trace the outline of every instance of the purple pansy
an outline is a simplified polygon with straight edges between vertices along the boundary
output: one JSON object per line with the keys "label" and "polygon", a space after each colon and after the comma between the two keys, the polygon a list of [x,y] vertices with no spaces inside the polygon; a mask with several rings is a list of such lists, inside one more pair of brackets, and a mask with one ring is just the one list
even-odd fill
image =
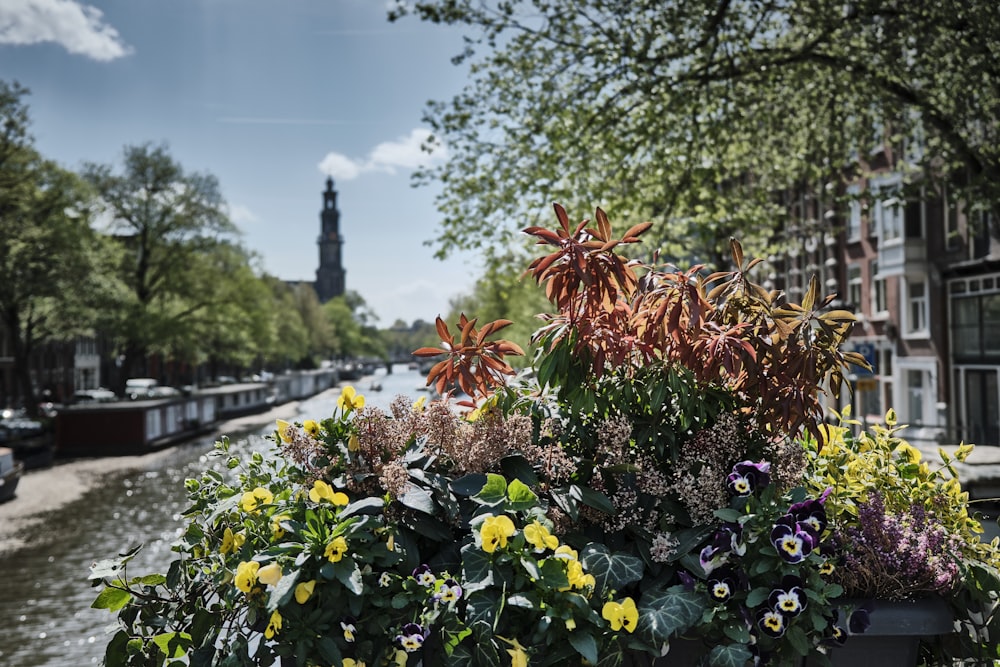
{"label": "purple pansy", "polygon": [[400,634],[396,636],[396,640],[403,649],[407,652],[413,652],[421,648],[427,635],[424,630],[419,624],[413,623],[407,623],[402,629]]}
{"label": "purple pansy", "polygon": [[758,628],[766,635],[775,638],[783,636],[787,626],[785,616],[780,612],[769,609],[765,609],[758,612],[757,624]]}
{"label": "purple pansy", "polygon": [[800,577],[789,575],[783,578],[780,587],[773,589],[768,599],[769,607],[787,617],[794,617],[798,615],[806,608],[807,599]]}
{"label": "purple pansy", "polygon": [[812,499],[797,503],[792,504],[789,509],[788,514],[792,515],[797,523],[807,526],[812,530],[817,538],[821,536],[827,525],[827,516],[823,502],[825,496],[820,499]]}
{"label": "purple pansy", "polygon": [[463,591],[461,587],[456,580],[449,578],[444,580],[440,588],[434,596],[435,599],[444,602],[451,602],[456,601],[461,598]]}
{"label": "purple pansy", "polygon": [[700,564],[707,575],[724,562],[730,552],[740,556],[745,553],[746,547],[741,541],[742,535],[742,526],[734,523],[724,523],[717,529],[710,543],[700,551]]}
{"label": "purple pansy", "polygon": [[427,587],[433,586],[435,584],[436,578],[428,565],[422,564],[413,570],[412,575],[420,585]]}
{"label": "purple pansy", "polygon": [[717,603],[723,603],[727,601],[739,590],[743,588],[745,579],[732,568],[724,567],[716,570],[706,580],[710,598]]}
{"label": "purple pansy", "polygon": [[727,480],[727,487],[732,494],[740,496],[747,496],[768,485],[770,478],[770,463],[765,461],[757,463],[748,460],[735,464]]}
{"label": "purple pansy", "polygon": [[769,538],[781,557],[787,562],[793,564],[798,563],[805,559],[817,545],[819,541],[817,536],[812,532],[812,528],[807,525],[796,522],[793,516],[789,514],[780,518],[773,527]]}

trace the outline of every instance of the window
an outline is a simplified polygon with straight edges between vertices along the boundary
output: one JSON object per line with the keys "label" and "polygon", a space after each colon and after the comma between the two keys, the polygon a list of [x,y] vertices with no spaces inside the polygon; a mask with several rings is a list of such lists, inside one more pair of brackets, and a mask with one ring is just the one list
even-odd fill
{"label": "window", "polygon": [[1000,337],[996,333],[1000,327],[1000,273],[989,276],[956,280],[949,284],[949,292],[952,296],[951,301],[951,326],[952,354],[962,363],[996,363],[1000,358]]}
{"label": "window", "polygon": [[885,278],[879,275],[878,260],[871,260],[869,266],[869,272],[871,283],[871,315],[886,314],[888,309],[886,297],[886,283]]}
{"label": "window", "polygon": [[861,266],[857,264],[849,264],[847,270],[848,293],[847,295],[848,301],[854,308],[855,312],[860,311],[861,307],[862,280],[861,277]]}
{"label": "window", "polygon": [[904,217],[905,201],[902,197],[901,186],[901,179],[898,175],[873,181],[871,188],[874,201],[872,213],[872,221],[875,233],[882,243],[902,238],[905,228]]}
{"label": "window", "polygon": [[847,193],[850,198],[849,203],[849,208],[847,232],[847,240],[858,240],[861,236],[861,203],[858,197],[860,193],[860,187],[856,185],[852,185],[847,188]]}
{"label": "window", "polygon": [[905,324],[905,330],[908,335],[927,333],[928,327],[928,293],[926,281],[922,279],[908,280],[906,284],[907,292],[907,316]]}
{"label": "window", "polygon": [[906,373],[906,380],[907,402],[908,413],[905,419],[910,423],[919,426],[925,421],[924,409],[926,388],[925,378],[926,372],[921,370],[909,369]]}
{"label": "window", "polygon": [[944,199],[944,211],[943,209],[944,220],[945,247],[949,250],[954,250],[960,248],[961,236],[959,224],[959,205],[946,189]]}

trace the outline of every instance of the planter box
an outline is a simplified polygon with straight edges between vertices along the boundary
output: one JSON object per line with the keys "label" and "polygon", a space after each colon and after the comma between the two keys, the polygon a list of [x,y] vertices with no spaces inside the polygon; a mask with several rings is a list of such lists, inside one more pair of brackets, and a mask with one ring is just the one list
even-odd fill
{"label": "planter box", "polygon": [[[875,600],[871,614],[871,626],[864,634],[849,637],[845,646],[834,648],[829,654],[834,667],[914,667],[917,663],[920,639],[925,636],[948,634],[954,630],[953,614],[945,601],[938,597],[929,597],[916,600],[895,602]],[[807,661],[807,667],[816,663]]]}

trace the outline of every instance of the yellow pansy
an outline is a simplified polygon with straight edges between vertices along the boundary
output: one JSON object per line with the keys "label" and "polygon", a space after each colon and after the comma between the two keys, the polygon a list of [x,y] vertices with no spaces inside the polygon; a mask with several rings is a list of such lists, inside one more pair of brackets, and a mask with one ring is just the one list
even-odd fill
{"label": "yellow pansy", "polygon": [[234,583],[238,589],[245,593],[249,593],[257,582],[257,574],[260,567],[260,563],[256,561],[240,562],[237,567],[234,579]]}
{"label": "yellow pansy", "polygon": [[246,492],[241,496],[240,507],[246,512],[251,513],[255,513],[261,505],[270,504],[273,500],[273,496],[269,490],[262,487],[256,487],[254,490]]}
{"label": "yellow pansy", "polygon": [[294,434],[294,426],[285,420],[278,419],[276,420],[277,430],[280,440],[287,443],[292,441]]}
{"label": "yellow pansy", "polygon": [[555,555],[560,557],[567,558],[574,560],[578,560],[578,552],[567,545],[559,545],[555,550]]}
{"label": "yellow pansy", "polygon": [[295,600],[300,604],[304,604],[312,595],[315,589],[316,581],[314,580],[311,580],[297,584],[294,593]]}
{"label": "yellow pansy", "polygon": [[335,505],[342,506],[346,505],[350,502],[348,496],[342,492],[335,492],[329,484],[321,480],[316,480],[312,488],[309,493],[309,497],[311,501],[318,503],[325,499]]}
{"label": "yellow pansy", "polygon": [[572,560],[567,565],[567,577],[571,587],[577,589],[594,588],[596,585],[596,581],[593,575],[584,573],[582,565],[579,560]]}
{"label": "yellow pansy", "polygon": [[317,438],[320,432],[320,426],[318,422],[314,420],[305,420],[303,423],[303,427],[304,431],[312,437]]}
{"label": "yellow pansy", "polygon": [[415,412],[422,412],[425,408],[427,400],[427,396],[422,396],[413,403],[412,410]]}
{"label": "yellow pansy", "polygon": [[366,667],[366,663],[362,661],[359,661],[349,657],[343,658],[342,667]]}
{"label": "yellow pansy", "polygon": [[525,648],[521,645],[517,639],[513,639],[513,640],[497,635],[498,638],[512,646],[512,648],[506,650],[511,657],[511,667],[527,667],[528,663],[528,655]]}
{"label": "yellow pansy", "polygon": [[276,585],[282,576],[282,570],[280,565],[276,563],[271,563],[258,569],[257,576],[258,580],[266,585]]}
{"label": "yellow pansy", "polygon": [[356,393],[353,386],[347,384],[343,389],[338,401],[338,407],[345,412],[350,412],[362,409],[365,403],[364,396]]}
{"label": "yellow pansy", "polygon": [[348,439],[348,450],[354,452],[360,450],[360,443],[358,435],[352,433]]}
{"label": "yellow pansy", "polygon": [[548,529],[538,521],[536,520],[524,528],[524,535],[526,540],[534,546],[535,550],[540,552],[546,549],[556,549],[559,545],[558,540],[555,536],[551,535]]}
{"label": "yellow pansy", "polygon": [[347,552],[348,546],[346,539],[342,536],[337,536],[325,547],[324,554],[330,562],[339,562]]}
{"label": "yellow pansy", "polygon": [[482,525],[480,531],[483,550],[489,553],[493,553],[498,547],[506,547],[509,538],[513,536],[516,532],[516,528],[510,518],[504,515],[498,516],[487,516]]}
{"label": "yellow pansy", "polygon": [[280,632],[282,625],[282,618],[279,612],[276,609],[271,615],[267,626],[264,633],[266,638],[270,639]]}
{"label": "yellow pansy", "polygon": [[290,520],[291,516],[287,514],[278,514],[271,518],[271,528],[272,538],[276,540],[281,538],[285,535],[286,531],[280,524],[284,521]]}
{"label": "yellow pansy", "polygon": [[220,553],[224,555],[228,553],[234,553],[238,551],[245,542],[246,536],[242,533],[233,533],[229,527],[226,527],[223,536],[222,543],[220,549]]}
{"label": "yellow pansy", "polygon": [[606,602],[602,609],[602,617],[610,623],[612,630],[616,631],[624,629],[630,633],[634,632],[638,619],[637,609],[634,602],[631,597],[625,597],[621,603],[610,601]]}

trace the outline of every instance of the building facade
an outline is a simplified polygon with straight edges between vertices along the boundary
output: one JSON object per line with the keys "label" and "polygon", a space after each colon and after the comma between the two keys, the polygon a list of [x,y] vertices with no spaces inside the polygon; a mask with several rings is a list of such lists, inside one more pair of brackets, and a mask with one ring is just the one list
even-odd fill
{"label": "building facade", "polygon": [[886,410],[893,407],[901,424],[907,424],[906,438],[916,442],[954,444],[964,441],[979,445],[1000,446],[1000,242],[991,231],[990,216],[971,212],[944,186],[908,181],[888,148],[873,153],[863,172],[868,175],[853,181],[842,194],[849,204],[839,206],[812,191],[785,195],[792,251],[773,259],[769,283],[797,302],[812,273],[819,276],[827,292],[838,295],[832,306],[853,311],[858,319],[845,348],[861,353],[873,367],[871,373],[858,369],[850,378],[852,392],[843,392],[838,410],[850,400],[853,416],[865,423],[883,423]]}

